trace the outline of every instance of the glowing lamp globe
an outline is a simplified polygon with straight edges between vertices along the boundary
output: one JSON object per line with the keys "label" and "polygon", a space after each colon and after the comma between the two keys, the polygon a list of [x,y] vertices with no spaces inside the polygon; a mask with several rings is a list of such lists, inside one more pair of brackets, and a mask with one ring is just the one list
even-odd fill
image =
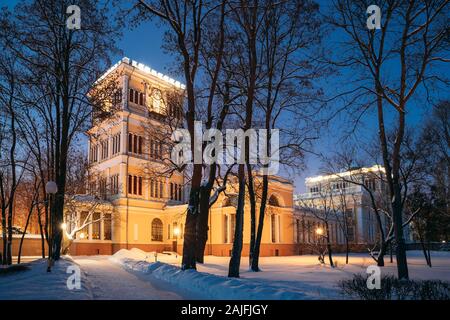
{"label": "glowing lamp globe", "polygon": [[49,181],[46,183],[45,190],[47,194],[56,194],[58,190],[57,184],[53,181]]}

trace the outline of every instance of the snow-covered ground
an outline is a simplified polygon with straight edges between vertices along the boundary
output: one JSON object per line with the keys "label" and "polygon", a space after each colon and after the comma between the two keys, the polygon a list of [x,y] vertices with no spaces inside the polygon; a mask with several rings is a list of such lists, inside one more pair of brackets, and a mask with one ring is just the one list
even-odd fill
{"label": "snow-covered ground", "polygon": [[[320,265],[316,256],[266,257],[261,258],[260,264],[262,272],[249,272],[247,258],[243,258],[241,264],[241,279],[227,279],[229,257],[206,256],[204,265],[198,264],[198,271],[180,271],[181,257],[170,254],[158,254],[156,264],[154,253],[147,253],[137,249],[120,251],[112,256],[96,256],[65,258],[56,263],[51,273],[46,272],[46,260],[41,259],[31,262],[30,270],[0,275],[0,299],[220,299],[342,299],[336,286],[337,282],[342,279],[349,278],[355,273],[364,273],[368,265],[373,265],[373,260],[365,254],[351,254],[349,265],[345,265],[345,256],[336,254],[337,268],[331,268],[327,265]],[[450,252],[432,252],[433,268],[427,267],[420,251],[409,251],[408,258],[411,279],[437,279],[450,281]],[[66,270],[71,264],[81,267],[81,290],[68,290],[66,283],[69,275]],[[396,273],[395,264],[390,264],[387,256],[387,266],[381,269],[383,273]]]}
{"label": "snow-covered ground", "polygon": [[[136,248],[130,251],[122,250],[110,259],[121,264],[127,269],[147,275],[146,279],[158,279],[166,282],[186,294],[192,293],[201,298],[214,299],[337,299],[342,298],[336,285],[339,280],[351,278],[354,273],[365,273],[367,266],[375,264],[373,259],[364,254],[351,254],[348,266],[345,262],[345,257],[339,254],[334,257],[337,267],[333,268],[318,263],[317,256],[308,255],[284,257],[264,257],[260,259],[261,272],[252,272],[248,270],[248,258],[243,258],[241,262],[241,279],[227,279],[229,257],[205,256],[205,265],[198,264],[198,272],[191,271],[183,272],[178,267],[182,261],[180,256],[161,254],[157,256],[158,263],[154,263],[155,259],[154,253],[146,253]],[[432,252],[432,258],[433,268],[427,267],[421,251],[408,251],[409,270],[411,279],[437,279],[450,281],[450,252]],[[396,267],[386,256],[386,266],[381,269],[383,274],[396,274]]]}
{"label": "snow-covered ground", "polygon": [[114,263],[104,256],[88,256],[86,257],[76,257],[76,261],[81,267],[85,274],[86,279],[89,281],[94,300],[95,299],[110,300],[114,299],[129,300],[158,300],[162,299],[171,300],[176,300],[184,298],[178,294],[163,288],[163,285],[157,281],[148,281],[139,277],[139,274],[130,273],[119,265]]}
{"label": "snow-covered ground", "polygon": [[54,263],[51,272],[47,272],[47,260],[43,259],[36,260],[30,263],[30,269],[25,271],[21,271],[0,275],[0,300],[87,300],[93,298],[89,283],[85,275],[81,272],[81,290],[69,290],[67,286],[68,277],[73,273],[66,273],[69,266],[77,265],[74,261],[69,258],[64,258]]}

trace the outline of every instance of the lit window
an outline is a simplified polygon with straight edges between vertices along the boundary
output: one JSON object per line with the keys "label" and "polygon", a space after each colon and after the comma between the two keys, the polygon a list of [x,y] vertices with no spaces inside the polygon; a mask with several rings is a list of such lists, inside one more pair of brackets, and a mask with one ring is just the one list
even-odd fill
{"label": "lit window", "polygon": [[151,237],[152,241],[163,241],[163,224],[161,220],[157,218],[156,218],[154,219],[153,219],[151,227]]}

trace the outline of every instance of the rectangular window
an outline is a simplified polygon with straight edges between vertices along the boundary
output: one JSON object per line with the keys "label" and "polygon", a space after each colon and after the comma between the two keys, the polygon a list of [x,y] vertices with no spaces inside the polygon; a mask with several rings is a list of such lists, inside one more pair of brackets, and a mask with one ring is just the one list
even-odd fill
{"label": "rectangular window", "polygon": [[111,194],[118,194],[119,192],[119,175],[117,174],[110,177],[110,182]]}
{"label": "rectangular window", "polygon": [[129,175],[128,178],[128,193],[132,194],[132,186],[133,180],[131,175]]}
{"label": "rectangular window", "polygon": [[[89,239],[89,226],[87,225],[77,233],[78,240],[79,239]],[[84,211],[80,213],[80,226],[84,226],[82,225],[87,224],[90,222],[87,219],[89,215],[89,213],[85,211]]]}
{"label": "rectangular window", "polygon": [[129,100],[130,102],[134,102],[134,91],[135,90],[131,89],[129,91]]}
{"label": "rectangular window", "polygon": [[164,185],[162,181],[160,181],[160,198],[163,198],[163,187]]}
{"label": "rectangular window", "polygon": [[132,148],[133,136],[130,132],[128,135],[128,152],[132,152],[133,150]]}
{"label": "rectangular window", "polygon": [[142,177],[138,177],[138,194],[141,195],[142,195]]}
{"label": "rectangular window", "polygon": [[103,214],[103,240],[112,240],[112,227],[111,214]]}
{"label": "rectangular window", "polygon": [[224,215],[224,231],[223,229],[224,235],[224,243],[228,243],[228,215]]}
{"label": "rectangular window", "polygon": [[273,213],[271,216],[271,238],[273,239],[271,239],[274,244],[276,241],[276,217]]}
{"label": "rectangular window", "polygon": [[119,153],[120,151],[120,133],[115,135],[114,135],[112,139],[112,153],[113,155]]}
{"label": "rectangular window", "polygon": [[150,179],[150,197],[152,197],[153,199],[154,195],[154,180],[152,179]]}
{"label": "rectangular window", "polygon": [[182,185],[178,185],[178,201],[182,201]]}
{"label": "rectangular window", "polygon": [[135,91],[135,94],[134,103],[138,104],[139,102],[139,92],[137,91]]}
{"label": "rectangular window", "polygon": [[92,229],[92,239],[95,240],[100,240],[100,227],[101,223],[100,218],[100,213],[98,212],[94,212],[93,215],[92,220],[93,218]]}
{"label": "rectangular window", "polygon": [[138,152],[140,154],[142,154],[142,150],[143,140],[141,136],[138,137],[139,141]]}

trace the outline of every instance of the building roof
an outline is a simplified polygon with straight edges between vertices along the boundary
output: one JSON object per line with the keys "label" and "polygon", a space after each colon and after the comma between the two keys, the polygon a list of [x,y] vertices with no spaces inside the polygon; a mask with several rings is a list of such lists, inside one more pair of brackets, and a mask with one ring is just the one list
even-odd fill
{"label": "building roof", "polygon": [[353,169],[346,171],[343,172],[326,175],[320,175],[312,177],[307,177],[305,180],[306,184],[310,183],[314,183],[322,181],[336,180],[347,176],[363,174],[374,172],[380,172],[385,173],[385,170],[383,166],[379,165],[374,165],[371,167],[364,167]]}
{"label": "building roof", "polygon": [[178,81],[162,73],[155,70],[144,64],[128,58],[129,57],[123,57],[123,58],[106,71],[96,82],[97,83],[104,79],[110,74],[119,68],[123,64],[133,67],[150,76],[156,77],[170,85],[172,85],[178,88],[183,90],[185,89],[185,85]]}

